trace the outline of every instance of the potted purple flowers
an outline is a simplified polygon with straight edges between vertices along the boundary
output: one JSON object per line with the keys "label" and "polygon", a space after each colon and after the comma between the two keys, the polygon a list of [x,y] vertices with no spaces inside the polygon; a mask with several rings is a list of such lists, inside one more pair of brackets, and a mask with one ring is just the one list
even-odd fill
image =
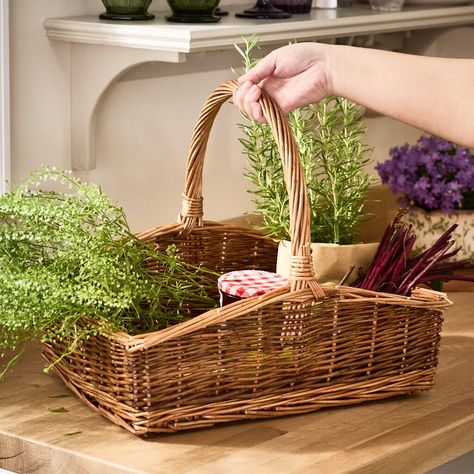
{"label": "potted purple flowers", "polygon": [[390,160],[377,164],[376,168],[383,183],[388,184],[393,192],[401,195],[400,204],[411,206],[411,211],[405,219],[412,224],[417,235],[417,241],[420,251],[430,247],[437,238],[454,223],[459,224],[454,236],[461,247],[456,258],[474,258],[474,157],[468,149],[434,136],[425,135],[420,137],[415,146],[407,144],[390,149]]}

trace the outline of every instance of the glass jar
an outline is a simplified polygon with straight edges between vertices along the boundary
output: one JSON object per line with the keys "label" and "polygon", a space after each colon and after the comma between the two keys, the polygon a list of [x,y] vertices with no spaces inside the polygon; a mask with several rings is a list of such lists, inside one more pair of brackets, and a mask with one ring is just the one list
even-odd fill
{"label": "glass jar", "polygon": [[216,22],[220,20],[220,17],[215,15],[214,13],[219,3],[219,0],[167,0],[168,3],[172,11],[172,15],[166,17],[167,21],[173,22],[190,23],[205,23]]}
{"label": "glass jar", "polygon": [[401,11],[404,4],[404,0],[370,0],[370,4],[372,9],[374,10],[385,11]]}
{"label": "glass jar", "polygon": [[220,296],[221,307],[250,297],[262,295],[270,291],[280,287],[289,285],[289,280],[275,273],[257,270],[243,270],[241,271],[235,271],[224,274],[218,279],[218,285]]}
{"label": "glass jar", "polygon": [[125,21],[150,20],[155,17],[147,11],[153,0],[101,0],[106,8],[106,12],[100,15],[101,19]]}
{"label": "glass jar", "polygon": [[336,9],[338,6],[338,0],[316,0],[316,7],[319,9]]}
{"label": "glass jar", "polygon": [[272,0],[272,4],[276,7],[289,13],[297,14],[301,14],[310,13],[312,6],[312,0]]}

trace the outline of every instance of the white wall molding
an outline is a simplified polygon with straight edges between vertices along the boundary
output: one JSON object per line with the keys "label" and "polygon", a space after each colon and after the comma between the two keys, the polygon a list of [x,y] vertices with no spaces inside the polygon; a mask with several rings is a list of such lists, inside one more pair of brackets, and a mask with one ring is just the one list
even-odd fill
{"label": "white wall molding", "polygon": [[421,7],[406,7],[400,12],[380,12],[371,10],[369,5],[355,5],[351,8],[327,9],[312,9],[311,13],[306,15],[295,15],[287,20],[252,20],[236,18],[233,12],[242,10],[242,6],[225,8],[231,12],[218,23],[206,24],[184,24],[168,23],[165,19],[166,12],[157,12],[155,20],[141,23],[129,23],[104,21],[92,16],[46,19],[45,24],[48,37],[55,40],[74,43],[116,46],[127,48],[147,49],[188,53],[226,48],[232,48],[234,44],[242,41],[242,36],[258,35],[261,44],[267,44],[295,40],[310,39],[314,40],[348,36],[372,34],[470,24],[474,23],[474,4],[459,6]]}
{"label": "white wall molding", "polygon": [[10,128],[10,80],[9,51],[9,0],[0,0],[0,193],[6,192],[7,183],[10,179],[10,149],[11,145]]}
{"label": "white wall molding", "polygon": [[86,170],[95,168],[95,136],[98,111],[108,90],[125,72],[138,65],[148,62],[180,63],[185,61],[189,54],[233,48],[233,44],[242,42],[242,36],[258,35],[262,45],[284,44],[292,40],[319,40],[450,26],[474,24],[474,4],[460,6],[420,8],[408,7],[399,12],[378,12],[371,10],[369,5],[357,5],[349,9],[322,10],[314,9],[308,15],[296,15],[288,20],[270,21],[248,20],[236,18],[233,13],[243,7],[229,7],[230,14],[219,23],[207,24],[172,24],[165,21],[166,12],[158,12],[154,21],[138,23],[113,22],[100,20],[95,16],[90,16],[46,19],[45,26],[48,37],[53,40],[69,42],[72,50],[71,73],[71,121],[72,165],[74,169]]}

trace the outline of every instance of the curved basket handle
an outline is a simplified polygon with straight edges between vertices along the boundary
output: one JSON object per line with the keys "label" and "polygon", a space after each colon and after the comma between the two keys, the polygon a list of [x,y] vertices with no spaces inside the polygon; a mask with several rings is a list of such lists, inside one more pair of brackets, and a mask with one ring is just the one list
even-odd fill
{"label": "curved basket handle", "polygon": [[[310,216],[306,185],[297,147],[292,133],[285,116],[269,95],[262,91],[262,95],[259,101],[277,144],[282,161],[286,185],[289,194],[291,250],[291,259],[290,278],[292,282],[292,291],[309,286],[315,295],[322,298],[325,294],[315,280],[311,256],[310,243]],[[233,91],[239,88],[237,81],[233,80],[219,85],[208,98],[202,109],[193,133],[188,159],[182,208],[179,219],[183,226],[182,234],[186,235],[197,226],[202,226],[203,209],[202,186],[202,179],[204,158],[210,132],[215,118],[222,104],[232,97]]]}

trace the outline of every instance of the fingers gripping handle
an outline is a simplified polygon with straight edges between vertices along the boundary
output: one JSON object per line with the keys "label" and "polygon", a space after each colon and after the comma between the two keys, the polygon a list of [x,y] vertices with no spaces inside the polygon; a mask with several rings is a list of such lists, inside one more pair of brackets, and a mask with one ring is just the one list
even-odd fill
{"label": "fingers gripping handle", "polygon": [[[309,285],[315,293],[321,295],[322,291],[315,281],[310,250],[310,217],[306,186],[297,148],[294,138],[284,115],[268,94],[263,91],[259,102],[270,127],[278,147],[282,161],[287,190],[289,194],[290,216],[290,230],[292,245],[291,250],[292,260],[290,274],[293,290],[300,289]],[[183,233],[187,234],[197,226],[202,226],[203,209],[202,204],[202,181],[204,158],[210,132],[215,118],[222,104],[232,97],[233,91],[239,87],[237,81],[228,81],[217,87],[207,100],[202,109],[193,133],[190,150],[188,158],[182,208],[179,219],[183,226]]]}

